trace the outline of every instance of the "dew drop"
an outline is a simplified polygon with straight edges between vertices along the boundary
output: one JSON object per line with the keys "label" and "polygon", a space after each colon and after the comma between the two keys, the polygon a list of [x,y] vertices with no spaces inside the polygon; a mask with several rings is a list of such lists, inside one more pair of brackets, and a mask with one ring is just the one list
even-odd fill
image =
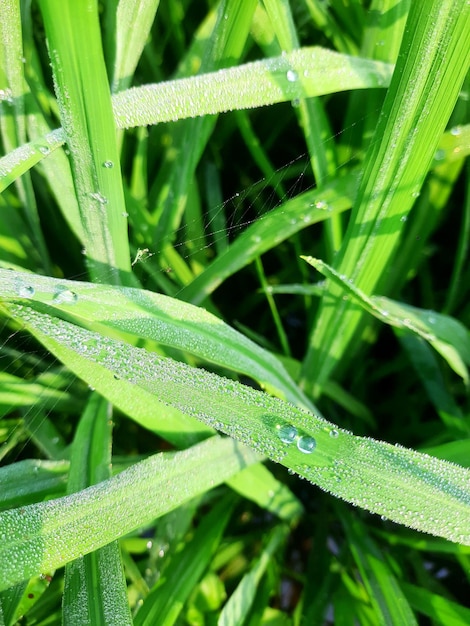
{"label": "dew drop", "polygon": [[288,424],[284,425],[277,425],[278,435],[280,440],[285,443],[289,444],[293,442],[297,436],[297,429],[291,425]]}
{"label": "dew drop", "polygon": [[74,292],[68,289],[59,287],[56,291],[53,297],[53,301],[58,304],[72,304],[76,303],[78,299],[78,295]]}
{"label": "dew drop", "polygon": [[51,151],[49,147],[47,146],[41,146],[37,149],[44,155],[48,155],[50,152]]}
{"label": "dew drop", "polygon": [[438,149],[435,154],[434,157],[435,160],[440,161],[444,160],[446,156],[446,151],[442,149]]}
{"label": "dew drop", "polygon": [[110,169],[114,167],[114,165],[113,161],[109,160],[107,160],[103,162],[103,167]]}
{"label": "dew drop", "polygon": [[461,133],[461,128],[457,126],[455,127],[454,127],[450,130],[450,134],[454,136],[459,136]]}
{"label": "dew drop", "polygon": [[413,198],[416,198],[420,196],[420,192],[418,191],[416,191],[411,194]]}
{"label": "dew drop", "polygon": [[338,438],[339,434],[339,433],[336,429],[332,429],[329,433],[329,436],[332,438]]}
{"label": "dew drop", "polygon": [[304,453],[309,454],[315,450],[316,446],[316,441],[313,437],[307,436],[301,436],[297,442],[297,446],[300,451]]}
{"label": "dew drop", "polygon": [[407,221],[407,217],[406,215],[402,215],[400,218],[401,223],[402,222],[406,222]]}
{"label": "dew drop", "polygon": [[290,68],[287,72],[286,76],[288,81],[291,82],[296,82],[298,79],[298,75],[296,71],[291,69]]}
{"label": "dew drop", "polygon": [[108,199],[103,195],[99,192],[93,192],[89,194],[92,199],[97,201],[98,202],[103,205],[108,203]]}
{"label": "dew drop", "polygon": [[18,289],[18,293],[20,297],[29,298],[31,298],[35,293],[35,289],[33,286],[29,285],[20,285]]}

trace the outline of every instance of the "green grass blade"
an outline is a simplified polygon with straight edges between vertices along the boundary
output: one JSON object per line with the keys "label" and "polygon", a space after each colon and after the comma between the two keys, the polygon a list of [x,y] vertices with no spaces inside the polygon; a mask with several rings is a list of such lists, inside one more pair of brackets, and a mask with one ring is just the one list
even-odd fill
{"label": "green grass blade", "polygon": [[280,546],[285,540],[287,536],[287,528],[281,526],[276,528],[272,531],[265,548],[249,573],[245,575],[224,607],[219,617],[217,624],[219,626],[235,626],[239,624],[243,624],[248,615],[255,598],[261,578],[264,574],[269,563],[275,553],[279,550]]}
{"label": "green grass blade", "polygon": [[417,622],[397,579],[373,540],[367,534],[364,527],[359,520],[352,519],[349,515],[341,517],[346,529],[349,547],[353,555],[374,609],[378,625],[391,626],[398,624],[407,624],[407,626],[416,626]]}
{"label": "green grass blade", "polygon": [[[8,304],[10,315],[22,322],[56,357],[74,370],[78,357],[88,362],[100,379],[107,375],[110,381],[116,377],[148,392],[156,394],[160,402],[223,432],[244,443],[337,496],[399,523],[461,543],[470,544],[470,474],[466,469],[402,447],[362,437],[357,437],[317,416],[301,410],[286,402],[238,383],[105,337],[26,307]],[[85,377],[91,385],[93,380],[85,370]]]}
{"label": "green grass blade", "polygon": [[[309,400],[302,394],[280,362],[273,356],[213,315],[200,308],[151,292],[129,288],[122,288],[70,281],[63,281],[0,269],[0,279],[2,283],[2,297],[15,299],[22,294],[30,297],[30,302],[36,302],[41,310],[43,304],[69,320],[102,333],[116,334],[152,340],[164,345],[191,353],[207,361],[254,378],[261,384],[293,402],[311,407]],[[225,350],[220,350],[222,344]]]}
{"label": "green grass blade", "polygon": [[[113,541],[107,545],[67,564],[65,569],[63,607],[63,623],[77,626],[88,623],[103,625],[117,623],[124,625],[132,623],[127,597],[127,590],[117,542]],[[95,393],[86,407],[76,431],[72,449],[69,478],[67,489],[69,495],[80,491],[109,478],[111,465],[111,445],[112,427],[110,417],[110,405]]]}
{"label": "green grass blade", "polygon": [[[347,90],[387,86],[390,81],[393,65],[339,54],[327,49],[315,47],[296,50],[284,55],[192,77],[134,88],[114,95],[113,104],[117,124],[122,128],[152,124],[223,112],[236,109],[245,109]],[[291,78],[302,74],[302,81]],[[204,92],[203,100],[196,96]]]}
{"label": "green grass blade", "polygon": [[101,44],[97,3],[93,0],[63,4],[59,13],[57,0],[42,0],[40,4],[48,39],[55,84],[61,117],[68,144],[82,223],[86,256],[92,277],[99,282],[104,272],[110,271],[108,282],[129,283],[130,255],[127,234],[127,216],[121,179],[118,150],[109,89]]}
{"label": "green grass blade", "polygon": [[[438,143],[451,114],[470,63],[470,51],[465,35],[470,29],[470,7],[465,0],[452,1],[433,0],[425,6],[417,3],[412,3],[400,54],[378,126],[365,162],[362,179],[346,237],[334,267],[338,272],[352,278],[357,286],[368,294],[385,282],[384,273],[397,247],[404,222],[421,188],[436,151]],[[363,319],[363,313],[352,303],[338,300],[338,306],[332,307],[328,303],[339,296],[339,289],[330,284],[330,291],[322,302],[310,341],[309,350],[304,362],[303,383],[307,388],[318,392],[352,341],[361,338],[357,328]]]}
{"label": "green grass blade", "polygon": [[186,600],[210,563],[217,548],[232,511],[232,505],[231,498],[226,497],[219,502],[203,519],[194,534],[191,540],[179,554],[175,555],[165,571],[165,576],[154,588],[146,598],[134,621],[135,626],[172,626],[178,617]]}
{"label": "green grass blade", "polygon": [[[57,567],[105,545],[132,530],[175,508],[192,497],[222,482],[247,465],[259,459],[258,455],[230,440],[215,437],[183,452],[158,454],[99,484],[65,497],[0,513],[0,536],[2,540],[0,551],[2,566],[0,573],[0,589],[5,589],[31,576]],[[167,490],[170,481],[172,489]]]}

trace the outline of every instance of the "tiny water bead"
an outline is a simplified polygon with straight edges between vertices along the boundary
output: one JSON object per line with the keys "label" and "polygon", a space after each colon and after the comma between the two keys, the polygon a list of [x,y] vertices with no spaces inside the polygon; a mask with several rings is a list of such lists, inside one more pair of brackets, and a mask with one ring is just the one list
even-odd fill
{"label": "tiny water bead", "polygon": [[336,429],[332,429],[329,433],[329,436],[332,438],[338,438],[339,434],[339,433]]}
{"label": "tiny water bead", "polygon": [[35,293],[35,289],[33,286],[29,285],[20,285],[18,288],[18,294],[20,297],[29,298],[33,297]]}
{"label": "tiny water bead", "polygon": [[53,297],[53,301],[58,304],[72,304],[76,303],[78,299],[78,295],[74,292],[66,288],[59,287],[56,290]]}
{"label": "tiny water bead", "polygon": [[286,76],[288,81],[291,82],[296,82],[298,79],[298,75],[296,71],[291,69],[290,68],[287,72]]}
{"label": "tiny water bead", "polygon": [[109,169],[113,168],[114,166],[114,165],[113,161],[109,160],[107,160],[103,162],[103,167]]}
{"label": "tiny water bead", "polygon": [[278,434],[279,438],[282,442],[290,444],[296,439],[298,433],[296,427],[286,424],[288,425],[277,425]]}
{"label": "tiny water bead", "polygon": [[300,451],[306,454],[312,453],[316,447],[316,441],[313,437],[309,436],[301,436],[297,442],[297,446]]}

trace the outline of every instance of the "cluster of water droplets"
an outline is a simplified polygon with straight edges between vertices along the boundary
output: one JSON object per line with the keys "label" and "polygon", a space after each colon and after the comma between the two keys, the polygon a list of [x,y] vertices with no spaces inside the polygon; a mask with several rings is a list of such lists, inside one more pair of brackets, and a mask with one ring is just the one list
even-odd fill
{"label": "cluster of water droplets", "polygon": [[[282,442],[288,445],[294,444],[295,443],[298,450],[305,454],[311,454],[317,448],[317,441],[313,436],[304,434],[291,424],[286,423],[282,424],[277,424],[276,427],[277,435]],[[337,430],[333,429],[329,432],[332,438],[337,438],[339,434]]]}

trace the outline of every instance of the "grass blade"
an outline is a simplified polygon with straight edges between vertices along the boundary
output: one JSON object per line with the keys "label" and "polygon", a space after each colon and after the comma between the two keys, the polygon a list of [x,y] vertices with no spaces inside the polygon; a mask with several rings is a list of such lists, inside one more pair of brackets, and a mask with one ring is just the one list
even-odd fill
{"label": "grass blade", "polygon": [[[0,589],[5,589],[33,575],[56,568],[102,546],[171,510],[192,497],[225,480],[247,465],[259,459],[258,455],[230,440],[215,437],[182,452],[158,454],[99,484],[65,497],[7,511],[0,514],[0,536],[2,540],[0,551],[2,566],[0,573]],[[171,490],[166,489],[169,480],[172,486]]]}
{"label": "grass blade", "polygon": [[[457,98],[470,63],[470,52],[465,35],[470,29],[470,7],[465,0],[453,1],[433,0],[425,6],[412,2],[401,50],[392,81],[382,110],[382,114],[366,158],[360,187],[351,217],[349,228],[334,268],[349,277],[368,295],[375,289],[385,289],[385,270],[396,250],[405,219],[419,193]],[[304,361],[303,382],[306,388],[317,393],[343,355],[350,343],[362,336],[358,329],[364,315],[357,306],[340,299],[340,289],[330,284],[330,291],[323,299],[311,337],[309,350]],[[330,307],[331,298],[337,299],[338,306]]]}
{"label": "grass blade", "polygon": [[[99,549],[78,558],[66,565],[64,583],[63,610],[63,623],[77,626],[90,623],[98,626],[117,623],[124,626],[132,623],[127,597],[127,590],[117,542],[114,541]],[[68,494],[77,493],[110,477],[111,459],[111,443],[112,429],[110,417],[110,405],[95,393],[87,405],[75,434],[72,450],[69,478],[67,490]]]}
{"label": "grass blade", "polygon": [[[101,378],[106,375],[111,382],[117,375],[120,384],[124,381],[157,395],[160,402],[227,434],[339,497],[399,523],[461,543],[470,544],[470,473],[466,469],[402,447],[362,437],[357,437],[317,416],[301,410],[286,402],[238,383],[99,335],[26,307],[8,304],[9,313],[21,322],[59,359],[74,370],[78,358],[93,364]],[[84,369],[84,379],[93,385],[93,377]],[[211,400],[209,407],[207,397],[209,392]]]}
{"label": "grass blade", "polygon": [[93,0],[62,4],[59,19],[56,0],[42,0],[40,4],[48,38],[55,84],[62,122],[67,139],[82,223],[86,255],[92,277],[99,281],[104,272],[111,272],[107,282],[129,283],[130,257],[127,233],[127,217],[120,170],[115,127],[101,43],[97,2]]}

